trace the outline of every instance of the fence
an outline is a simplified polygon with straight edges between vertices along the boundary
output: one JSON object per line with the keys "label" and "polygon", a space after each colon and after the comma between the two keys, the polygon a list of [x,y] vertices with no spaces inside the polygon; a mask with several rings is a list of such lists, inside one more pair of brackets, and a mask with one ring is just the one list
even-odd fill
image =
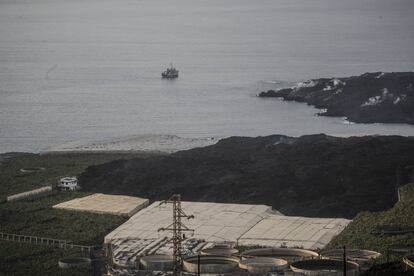
{"label": "fence", "polygon": [[8,233],[0,232],[0,240],[10,241],[15,242],[22,243],[26,243],[38,245],[43,245],[57,247],[64,249],[78,249],[82,251],[88,251],[90,254],[94,248],[91,246],[77,245],[72,243],[72,241],[55,239],[43,237],[31,236],[21,235]]}

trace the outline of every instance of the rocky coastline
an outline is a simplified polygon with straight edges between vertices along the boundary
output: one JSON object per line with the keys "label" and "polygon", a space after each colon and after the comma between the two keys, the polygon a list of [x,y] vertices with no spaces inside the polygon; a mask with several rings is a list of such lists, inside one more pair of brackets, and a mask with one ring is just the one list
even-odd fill
{"label": "rocky coastline", "polygon": [[359,123],[399,123],[414,124],[414,72],[396,72],[390,73],[376,72],[374,73],[366,73],[359,76],[355,76],[343,78],[326,78],[314,79],[299,83],[294,87],[277,90],[270,90],[262,92],[257,96],[262,97],[278,97],[288,101],[304,102],[322,110],[318,115],[325,116],[333,116],[346,117],[348,121]]}

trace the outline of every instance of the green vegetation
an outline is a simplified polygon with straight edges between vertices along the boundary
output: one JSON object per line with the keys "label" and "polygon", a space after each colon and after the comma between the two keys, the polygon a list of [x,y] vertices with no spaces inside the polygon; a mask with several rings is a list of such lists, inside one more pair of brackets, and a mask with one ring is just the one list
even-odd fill
{"label": "green vegetation", "polygon": [[125,218],[117,216],[75,212],[65,210],[53,209],[52,206],[61,202],[67,201],[77,197],[89,195],[85,193],[75,192],[58,194],[34,201],[24,202],[11,202],[0,205],[0,219],[2,223],[0,226],[0,231],[8,233],[12,233],[68,240],[75,242],[76,244],[93,245],[101,242],[104,236],[116,226],[125,221]]}
{"label": "green vegetation", "polygon": [[[20,153],[0,154],[0,195],[1,197],[37,188],[48,185],[55,185],[60,177],[78,175],[84,171],[87,167],[100,164],[114,160],[149,156],[149,154],[137,153],[80,153],[42,154]],[[21,172],[20,169],[28,169],[31,168],[43,168],[45,169],[33,172]]]}
{"label": "green vegetation", "polygon": [[16,243],[12,242],[0,241],[0,275],[90,275],[90,268],[86,267],[84,268],[62,269],[58,268],[58,260],[64,257],[75,256],[83,256],[87,257],[86,254],[76,250],[65,250],[43,246]]}
{"label": "green vegetation", "polygon": [[[353,221],[349,224],[343,232],[331,241],[327,248],[340,248],[344,245],[350,248],[355,248],[372,250],[380,252],[384,255],[379,261],[387,261],[387,251],[391,246],[400,245],[414,245],[414,233],[399,235],[380,235],[371,233],[379,226],[384,225],[388,225],[400,227],[408,226],[413,227],[414,225],[414,183],[403,186],[400,190],[401,194],[401,201],[397,202],[394,207],[386,211],[380,212],[363,212],[357,215]],[[391,254],[388,260],[393,260],[394,258]]]}
{"label": "green vegetation", "polygon": [[[65,211],[65,210],[51,209],[53,205],[78,197],[85,196],[91,193],[79,192],[70,192],[68,193],[60,193],[36,200],[30,201],[0,203],[0,231],[11,233],[69,240],[76,244],[91,245],[101,244],[105,235],[126,220],[126,218],[115,216]],[[52,154],[45,155],[13,153],[0,155],[0,195],[3,199],[8,195],[25,191],[47,185],[54,185],[60,177],[68,175],[78,175],[88,167],[118,159],[126,159],[146,156],[141,154],[90,153]],[[17,242],[0,241],[0,275],[88,275],[91,269],[87,268],[62,270],[58,266],[58,260],[63,257],[76,256],[85,256],[86,252],[83,253],[77,250],[66,250],[44,246],[16,243]],[[39,168],[40,166],[46,169],[28,173],[21,173],[20,168]]]}
{"label": "green vegetation", "polygon": [[[83,213],[52,209],[52,205],[94,192],[123,193],[142,195],[152,198],[165,198],[173,192],[181,192],[186,200],[213,200],[225,202],[232,201],[271,204],[289,214],[322,216],[350,216],[362,210],[383,210],[393,204],[395,175],[396,168],[413,164],[414,148],[412,139],[397,137],[372,137],[343,139],[326,136],[307,136],[297,139],[279,136],[261,138],[233,138],[224,140],[215,146],[142,160],[149,155],[118,153],[73,153],[40,155],[15,153],[0,155],[0,197],[56,183],[59,177],[82,174],[81,183],[85,189],[81,192],[61,193],[33,201],[0,203],[0,231],[21,234],[69,240],[77,244],[91,245],[100,244],[105,235],[127,219],[117,216]],[[414,183],[401,188],[402,200],[385,212],[360,212],[349,226],[328,245],[327,249],[343,247],[376,250],[386,255],[388,247],[399,244],[414,244],[414,234],[383,236],[371,234],[379,225],[404,226],[414,226]],[[63,270],[58,268],[58,260],[63,257],[86,255],[78,251],[0,241],[0,275],[88,275],[89,268]],[[20,172],[21,168],[41,168],[45,169],[32,172]],[[116,161],[101,165],[114,159],[133,159],[126,161]]]}

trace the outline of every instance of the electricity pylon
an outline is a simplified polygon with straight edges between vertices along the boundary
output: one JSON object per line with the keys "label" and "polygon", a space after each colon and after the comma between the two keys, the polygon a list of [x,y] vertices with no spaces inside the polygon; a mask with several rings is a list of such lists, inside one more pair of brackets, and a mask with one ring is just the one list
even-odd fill
{"label": "electricity pylon", "polygon": [[159,227],[158,231],[165,231],[165,230],[173,232],[173,239],[172,237],[173,244],[173,248],[174,276],[178,276],[181,275],[182,263],[183,260],[182,255],[182,241],[186,239],[183,233],[187,231],[194,232],[194,230],[190,229],[181,222],[181,218],[191,219],[195,217],[192,215],[186,215],[184,211],[181,208],[181,194],[175,194],[169,199],[161,202],[160,205],[169,203],[173,203],[173,223],[166,227],[160,228]]}

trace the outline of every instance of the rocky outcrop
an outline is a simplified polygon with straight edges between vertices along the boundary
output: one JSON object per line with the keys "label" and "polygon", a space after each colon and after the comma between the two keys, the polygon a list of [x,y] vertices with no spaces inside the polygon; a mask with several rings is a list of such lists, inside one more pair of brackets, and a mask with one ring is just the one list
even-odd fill
{"label": "rocky outcrop", "polygon": [[304,136],[298,138],[276,135],[255,138],[243,137],[233,137],[221,140],[216,145],[179,152],[165,156],[150,157],[143,159],[121,160],[97,166],[90,167],[80,176],[79,181],[84,190],[94,192],[131,195],[148,198],[152,200],[162,200],[168,198],[174,193],[182,193],[183,200],[261,204],[270,205],[284,214],[323,217],[344,217],[351,218],[363,210],[376,211],[389,209],[397,201],[396,182],[398,168],[404,168],[414,164],[414,139],[396,136],[376,136],[339,138],[320,134]]}
{"label": "rocky outcrop", "polygon": [[304,102],[323,110],[318,114],[325,116],[337,116],[346,117],[350,121],[360,123],[403,123],[414,124],[414,72],[408,72],[386,73],[379,72],[375,73],[366,73],[362,75],[345,78],[327,78],[315,79],[300,83],[296,86],[291,88],[286,88],[275,91],[271,90],[259,94],[260,97],[279,97],[285,100],[290,101]]}

